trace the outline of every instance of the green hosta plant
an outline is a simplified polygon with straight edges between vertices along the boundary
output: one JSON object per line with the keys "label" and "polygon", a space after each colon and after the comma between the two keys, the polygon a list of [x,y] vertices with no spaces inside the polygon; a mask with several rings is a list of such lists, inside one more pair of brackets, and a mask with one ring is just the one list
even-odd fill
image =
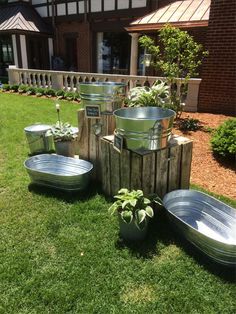
{"label": "green hosta plant", "polygon": [[120,216],[125,223],[130,224],[133,220],[137,226],[141,231],[146,226],[148,218],[153,218],[154,214],[152,207],[150,205],[152,201],[144,196],[142,190],[134,190],[130,191],[124,188],[119,190],[117,195],[113,197],[117,199],[108,210],[110,214],[114,214],[116,211]]}
{"label": "green hosta plant", "polygon": [[166,83],[159,80],[154,83],[152,87],[145,86],[141,87],[135,87],[130,90],[128,98],[127,103],[129,107],[153,106],[164,107],[168,99],[169,93],[169,88]]}
{"label": "green hosta plant", "polygon": [[47,132],[47,136],[52,135],[55,142],[63,141],[72,141],[76,140],[77,136],[77,133],[75,133],[74,129],[68,122],[64,123],[60,121],[56,121],[58,122],[52,128],[52,129]]}

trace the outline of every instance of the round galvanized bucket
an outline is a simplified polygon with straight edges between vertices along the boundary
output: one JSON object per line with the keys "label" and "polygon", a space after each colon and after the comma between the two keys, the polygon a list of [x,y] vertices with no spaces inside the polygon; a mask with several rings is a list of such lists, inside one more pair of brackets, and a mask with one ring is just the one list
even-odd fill
{"label": "round galvanized bucket", "polygon": [[44,125],[36,124],[24,128],[24,129],[29,146],[30,152],[32,154],[36,154],[41,153],[50,152],[54,150],[54,146],[53,137],[51,136],[46,136],[46,132],[52,127],[49,125]]}
{"label": "round galvanized bucket", "polygon": [[174,120],[176,114],[173,110],[156,107],[140,107],[136,108],[125,108],[119,109],[114,112],[116,123],[116,127],[115,134],[116,134],[122,137],[127,148],[133,150],[155,150],[163,148],[167,146],[168,141],[170,138]]}
{"label": "round galvanized bucket", "polygon": [[80,83],[80,95],[84,108],[87,106],[91,106],[98,105],[101,113],[111,113],[115,110],[121,107],[124,99],[126,95],[126,91],[127,87],[126,83],[110,82],[96,82],[89,83]]}

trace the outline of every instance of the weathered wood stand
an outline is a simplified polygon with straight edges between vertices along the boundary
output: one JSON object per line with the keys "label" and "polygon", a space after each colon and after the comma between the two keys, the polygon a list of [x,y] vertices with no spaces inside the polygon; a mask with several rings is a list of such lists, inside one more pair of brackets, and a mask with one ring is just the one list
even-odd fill
{"label": "weathered wood stand", "polygon": [[78,135],[79,157],[82,159],[87,160],[93,163],[94,167],[93,178],[101,181],[101,138],[106,135],[113,134],[115,127],[115,120],[113,114],[102,114],[100,118],[87,118],[84,109],[80,109],[82,110],[78,110],[78,125],[79,131]]}
{"label": "weathered wood stand", "polygon": [[120,188],[137,189],[142,189],[146,195],[156,193],[162,198],[166,193],[179,188],[184,189],[189,188],[192,152],[192,141],[183,137],[174,135],[170,141],[168,147],[163,149],[142,154],[125,149],[120,153],[113,148],[113,136],[106,136],[101,139],[101,158],[102,180],[102,186],[105,194],[112,196],[115,195]]}
{"label": "weathered wood stand", "polygon": [[121,153],[117,152],[113,147],[113,134],[115,127],[114,115],[110,114],[101,115],[101,118],[87,118],[85,114],[85,110],[82,109],[78,111],[78,121],[79,133],[78,137],[79,153],[79,158],[93,162],[94,168],[93,179],[101,183],[104,193],[110,196],[116,195],[120,188],[137,189],[142,189],[146,195],[156,193],[162,198],[166,193],[179,188],[189,188],[192,153],[192,141],[184,137],[173,135],[169,143],[167,148],[155,151],[149,151],[142,153],[134,152],[124,148]]}

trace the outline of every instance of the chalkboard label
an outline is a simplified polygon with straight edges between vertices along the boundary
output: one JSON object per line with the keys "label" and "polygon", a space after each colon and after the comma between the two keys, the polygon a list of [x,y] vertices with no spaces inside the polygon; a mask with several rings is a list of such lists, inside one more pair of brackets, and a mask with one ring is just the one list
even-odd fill
{"label": "chalkboard label", "polygon": [[85,105],[85,109],[86,117],[89,118],[100,118],[100,106],[98,105],[87,105],[86,107]]}
{"label": "chalkboard label", "polygon": [[113,145],[114,149],[115,149],[120,153],[122,152],[123,144],[123,137],[121,135],[115,134],[114,137],[114,141]]}

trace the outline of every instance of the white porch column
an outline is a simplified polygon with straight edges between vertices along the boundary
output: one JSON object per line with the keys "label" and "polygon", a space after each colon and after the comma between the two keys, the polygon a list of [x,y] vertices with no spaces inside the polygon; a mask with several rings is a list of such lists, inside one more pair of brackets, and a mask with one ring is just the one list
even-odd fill
{"label": "white porch column", "polygon": [[53,40],[52,38],[48,38],[48,43],[49,55],[50,69],[52,69],[52,57],[54,53],[53,50]]}
{"label": "white porch column", "polygon": [[138,53],[138,37],[141,35],[137,33],[130,33],[129,35],[132,37],[131,42],[131,46],[130,63],[130,75],[137,75],[137,71]]}
{"label": "white porch column", "polygon": [[16,35],[14,34],[12,34],[12,41],[13,49],[14,63],[17,68],[19,67],[18,59],[17,48],[16,39]]}
{"label": "white porch column", "polygon": [[103,61],[102,57],[103,53],[103,34],[102,32],[98,32],[97,35],[97,72],[99,73],[103,73]]}
{"label": "white porch column", "polygon": [[21,50],[22,64],[22,68],[27,69],[28,69],[28,60],[26,46],[26,39],[25,35],[20,35],[20,42]]}

